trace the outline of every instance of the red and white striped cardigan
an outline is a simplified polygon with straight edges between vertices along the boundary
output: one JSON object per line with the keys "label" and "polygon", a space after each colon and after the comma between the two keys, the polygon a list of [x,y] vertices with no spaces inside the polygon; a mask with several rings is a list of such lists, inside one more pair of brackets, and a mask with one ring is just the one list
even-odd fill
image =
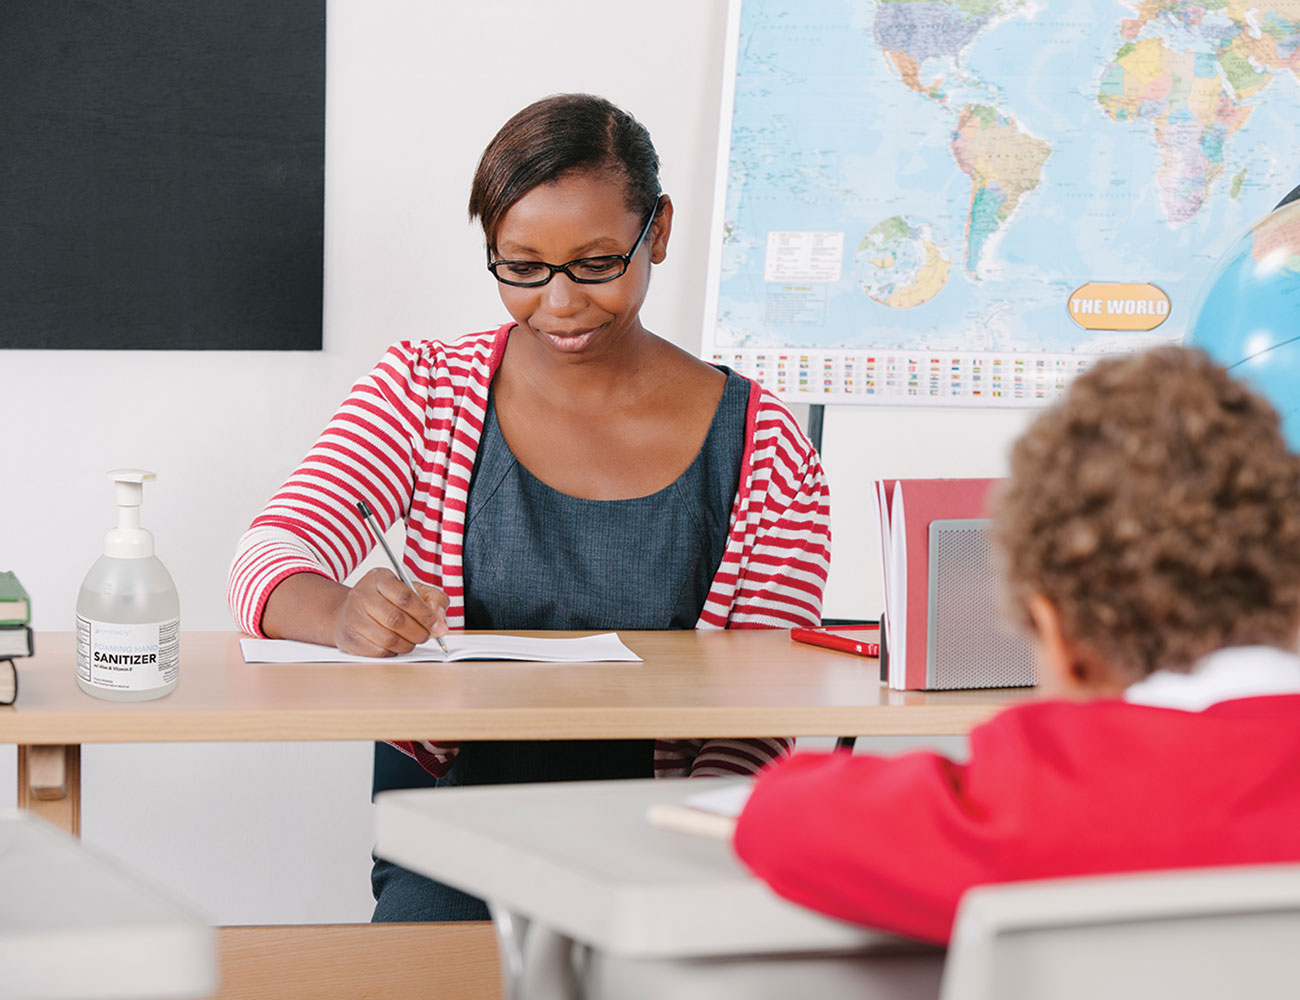
{"label": "red and white striped cardigan", "polygon": [[[446,620],[453,629],[464,625],[462,557],[468,490],[484,421],[489,388],[513,323],[495,330],[467,336],[456,342],[404,342],[392,345],[373,371],[358,381],[305,458],[240,539],[229,576],[228,600],[239,627],[258,636],[265,603],[272,590],[289,575],[309,571],[341,582],[358,566],[373,544],[355,512],[357,500],[366,500],[385,530],[403,516],[406,523],[405,568],[413,579],[441,588],[449,598]],[[780,400],[755,384],[751,387],[746,420],[746,445],[724,553],[696,628],[780,628],[818,623],[829,560],[829,498],[818,456]],[[654,764],[655,776],[749,774],[790,748],[785,738],[657,741]],[[420,741],[394,743],[435,776],[447,773],[456,755],[457,744]]]}

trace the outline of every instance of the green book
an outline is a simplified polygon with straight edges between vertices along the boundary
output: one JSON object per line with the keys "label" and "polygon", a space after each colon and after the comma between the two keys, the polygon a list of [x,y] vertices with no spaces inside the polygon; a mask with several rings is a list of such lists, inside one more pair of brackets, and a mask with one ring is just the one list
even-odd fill
{"label": "green book", "polygon": [[30,619],[30,601],[27,593],[12,571],[2,571],[0,575],[0,625],[26,625]]}

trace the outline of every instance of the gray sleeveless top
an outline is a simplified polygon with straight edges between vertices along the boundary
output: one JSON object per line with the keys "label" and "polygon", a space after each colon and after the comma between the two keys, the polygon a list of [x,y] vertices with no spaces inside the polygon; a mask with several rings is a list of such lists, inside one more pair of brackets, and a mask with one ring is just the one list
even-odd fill
{"label": "gray sleeveless top", "polygon": [[[469,492],[463,559],[466,628],[475,629],[589,629],[596,630],[694,628],[724,551],[744,448],[749,382],[725,369],[728,379],[705,440],[688,469],[674,483],[647,497],[608,501],[581,499],[558,492],[536,478],[515,458],[501,434],[491,395]],[[439,784],[462,785],[649,777],[653,774],[653,739],[632,740],[479,741],[463,743],[451,771]]]}
{"label": "gray sleeveless top", "polygon": [[647,629],[694,628],[724,552],[744,447],[749,381],[724,368],[727,380],[705,440],[690,466],[677,480],[652,495],[629,499],[601,501],[571,497],[547,486],[515,459],[500,431],[491,394],[469,493],[463,559],[466,628],[474,629]]}

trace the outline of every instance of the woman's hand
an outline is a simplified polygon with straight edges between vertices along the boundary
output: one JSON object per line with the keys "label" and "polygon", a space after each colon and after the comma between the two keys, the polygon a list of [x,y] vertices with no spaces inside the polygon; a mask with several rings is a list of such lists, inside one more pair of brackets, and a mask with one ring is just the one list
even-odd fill
{"label": "woman's hand", "polygon": [[290,639],[335,646],[343,652],[367,656],[388,656],[410,651],[415,645],[449,632],[444,615],[449,601],[444,591],[418,583],[419,598],[388,569],[377,568],[364,575],[352,589],[322,575],[305,572],[296,573],[282,580],[269,595],[261,620],[262,633],[271,638]]}
{"label": "woman's hand", "polygon": [[443,614],[450,601],[442,590],[419,583],[414,584],[419,597],[389,570],[377,567],[362,576],[352,588],[335,615],[333,644],[342,652],[366,656],[385,656],[405,653],[434,636],[444,635],[449,631]]}

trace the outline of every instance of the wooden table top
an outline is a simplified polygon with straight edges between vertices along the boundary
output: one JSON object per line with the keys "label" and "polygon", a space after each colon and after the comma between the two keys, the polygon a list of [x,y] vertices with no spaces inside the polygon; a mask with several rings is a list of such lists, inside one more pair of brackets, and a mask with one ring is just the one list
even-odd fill
{"label": "wooden table top", "polygon": [[[76,684],[73,633],[38,633],[34,658],[16,660],[19,676],[18,703],[0,709],[0,743],[73,744],[100,742],[277,741],[408,739],[566,739],[961,734],[1008,703],[1033,697],[1030,689],[935,692],[892,692],[879,682],[877,661],[792,641],[785,630],[625,631],[618,634],[644,663],[526,664],[503,662],[368,664],[245,664],[234,631],[182,633],[179,686],[163,699],[130,703],[105,701],[86,694]],[[518,633],[573,636],[582,633]]]}

